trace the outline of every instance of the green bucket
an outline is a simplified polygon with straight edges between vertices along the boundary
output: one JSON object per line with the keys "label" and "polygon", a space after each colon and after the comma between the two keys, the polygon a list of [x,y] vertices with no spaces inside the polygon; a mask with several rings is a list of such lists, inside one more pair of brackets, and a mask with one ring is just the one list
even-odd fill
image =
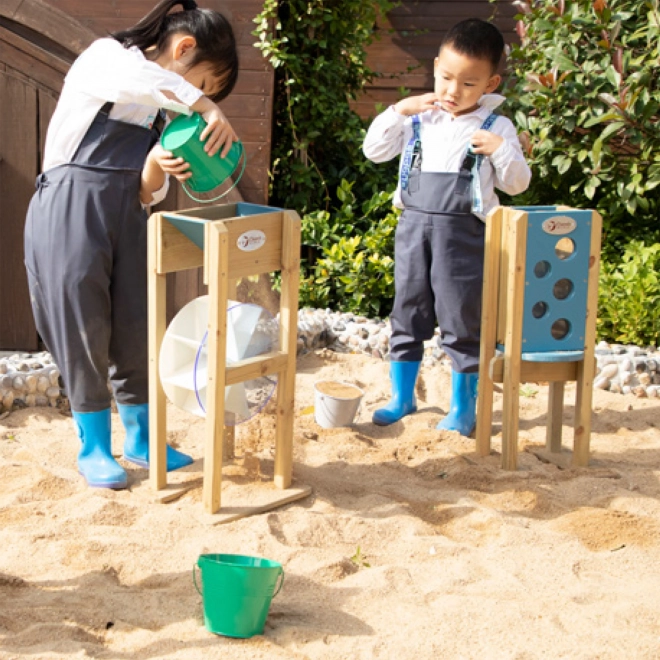
{"label": "green bucket", "polygon": [[[190,115],[179,115],[168,124],[164,130],[161,139],[161,143],[164,149],[183,159],[190,164],[191,177],[183,184],[183,188],[193,200],[203,202],[215,201],[224,196],[237,185],[245,169],[246,159],[243,144],[239,141],[234,142],[226,156],[222,158],[219,153],[209,156],[204,150],[204,142],[199,138],[206,125],[205,120],[197,112]],[[232,186],[217,197],[210,199],[198,199],[193,193],[208,193],[224,183],[232,177],[235,177]]]}
{"label": "green bucket", "polygon": [[194,565],[193,570],[193,583],[202,597],[205,627],[212,633],[234,638],[248,638],[263,632],[272,598],[280,592],[284,579],[284,572],[280,563],[271,560],[248,556],[227,554],[205,554],[199,556],[196,566],[200,568],[202,589],[198,585]]}

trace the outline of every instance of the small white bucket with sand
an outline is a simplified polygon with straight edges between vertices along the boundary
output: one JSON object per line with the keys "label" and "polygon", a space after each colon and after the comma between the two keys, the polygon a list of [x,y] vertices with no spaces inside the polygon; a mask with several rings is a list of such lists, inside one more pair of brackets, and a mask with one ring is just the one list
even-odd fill
{"label": "small white bucket with sand", "polygon": [[365,392],[355,385],[342,381],[334,381],[326,380],[314,383],[315,397],[315,420],[322,428],[332,428],[349,426],[353,423]]}

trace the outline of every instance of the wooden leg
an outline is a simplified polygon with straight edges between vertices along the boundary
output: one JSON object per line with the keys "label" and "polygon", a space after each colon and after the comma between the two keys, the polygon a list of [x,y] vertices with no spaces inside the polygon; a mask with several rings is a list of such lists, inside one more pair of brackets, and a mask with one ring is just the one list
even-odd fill
{"label": "wooden leg", "polygon": [[493,383],[490,373],[490,363],[495,354],[497,327],[499,276],[501,247],[502,207],[498,207],[495,211],[488,216],[486,222],[486,229],[482,307],[479,377],[477,409],[476,444],[477,453],[482,456],[490,455],[492,429]]}
{"label": "wooden leg", "polygon": [[280,307],[280,348],[288,354],[287,367],[280,372],[277,389],[277,418],[274,479],[276,487],[284,490],[292,484],[293,452],[293,434],[297,343],[297,325],[300,258],[300,223],[296,214],[284,211],[283,218],[282,281]]}
{"label": "wooden leg", "polygon": [[561,381],[551,382],[549,386],[548,413],[548,419],[546,435],[546,449],[552,452],[561,452],[562,444],[562,433],[563,407],[565,383]]}
{"label": "wooden leg", "polygon": [[503,406],[502,455],[502,468],[509,470],[517,469],[519,415],[519,395],[522,354],[522,314],[524,297],[526,245],[527,235],[527,213],[509,210],[507,222],[505,241],[507,252],[506,319],[504,361]]}
{"label": "wooden leg", "polygon": [[159,355],[166,328],[166,273],[157,273],[157,254],[162,222],[161,214],[155,214],[150,217],[148,227],[148,316],[149,388],[149,478],[152,488],[159,490],[165,488],[167,481],[166,444],[166,398],[159,378]]}
{"label": "wooden leg", "polygon": [[206,250],[209,254],[208,266],[209,270],[209,282],[208,370],[206,430],[204,457],[203,496],[204,510],[209,513],[216,513],[221,508],[221,497],[225,400],[226,364],[226,348],[228,243],[227,230],[221,223],[208,223],[205,228],[205,240]]}

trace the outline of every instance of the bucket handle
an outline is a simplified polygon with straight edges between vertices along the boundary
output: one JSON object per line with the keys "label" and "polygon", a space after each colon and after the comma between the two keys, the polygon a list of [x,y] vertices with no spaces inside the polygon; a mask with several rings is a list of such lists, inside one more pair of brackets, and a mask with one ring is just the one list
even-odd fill
{"label": "bucket handle", "polygon": [[199,566],[195,563],[193,566],[192,576],[194,585],[197,591],[200,595],[201,596],[203,596],[202,592],[199,587],[197,581],[196,573],[195,569]]}
{"label": "bucket handle", "polygon": [[183,189],[192,200],[199,203],[211,203],[219,200],[224,197],[236,187],[242,177],[245,170],[247,159],[244,147],[241,153],[242,164],[241,170],[238,176],[234,180],[231,186],[227,190],[215,197],[209,199],[199,198],[192,194],[185,182],[181,184]]}
{"label": "bucket handle", "polygon": [[278,577],[279,581],[279,585],[273,594],[273,598],[278,594],[282,587],[284,582],[284,571],[281,567],[280,569],[280,573]]}
{"label": "bucket handle", "polygon": [[[284,571],[280,566],[280,574],[278,575],[279,583],[273,594],[273,598],[279,593],[283,585],[284,581]],[[196,564],[193,565],[192,573],[193,583],[198,593],[203,596],[202,592],[199,587],[197,580],[196,570],[195,569],[199,566]]]}

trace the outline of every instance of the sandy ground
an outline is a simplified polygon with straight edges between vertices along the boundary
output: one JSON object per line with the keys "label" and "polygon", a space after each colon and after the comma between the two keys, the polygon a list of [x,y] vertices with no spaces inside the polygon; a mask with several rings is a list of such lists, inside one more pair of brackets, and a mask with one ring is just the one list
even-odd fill
{"label": "sandy ground", "polygon": [[[419,412],[388,428],[371,425],[371,413],[389,398],[388,364],[359,355],[339,355],[324,350],[298,359],[294,483],[312,487],[311,496],[272,511],[219,526],[202,514],[200,459],[180,478],[190,481],[191,491],[166,505],[148,498],[147,470],[129,468],[130,489],[120,492],[88,489],[76,472],[77,443],[70,418],[52,409],[26,409],[0,420],[0,658],[222,659],[325,659],[546,658],[623,659],[660,658],[660,401],[595,391],[591,465],[585,469],[560,468],[536,456],[545,441],[547,386],[526,386],[521,401],[519,471],[500,470],[500,400],[497,394],[493,454],[482,459],[475,454],[474,440],[433,429],[449,403],[449,372],[444,364],[423,368],[418,386]],[[192,569],[201,553],[233,553],[269,558],[284,565],[284,589],[273,599],[263,635],[245,640],[213,635],[204,628],[202,601],[192,582]],[[267,487],[272,469],[274,419],[269,410],[237,428],[237,459],[226,467],[225,487]],[[358,417],[352,428],[324,430],[315,423],[313,383],[322,379],[345,380],[367,391]],[[199,459],[203,456],[204,421],[172,407],[168,409],[169,440]],[[567,385],[564,450],[571,449],[574,385]],[[112,443],[121,452],[122,432],[115,413]]]}

